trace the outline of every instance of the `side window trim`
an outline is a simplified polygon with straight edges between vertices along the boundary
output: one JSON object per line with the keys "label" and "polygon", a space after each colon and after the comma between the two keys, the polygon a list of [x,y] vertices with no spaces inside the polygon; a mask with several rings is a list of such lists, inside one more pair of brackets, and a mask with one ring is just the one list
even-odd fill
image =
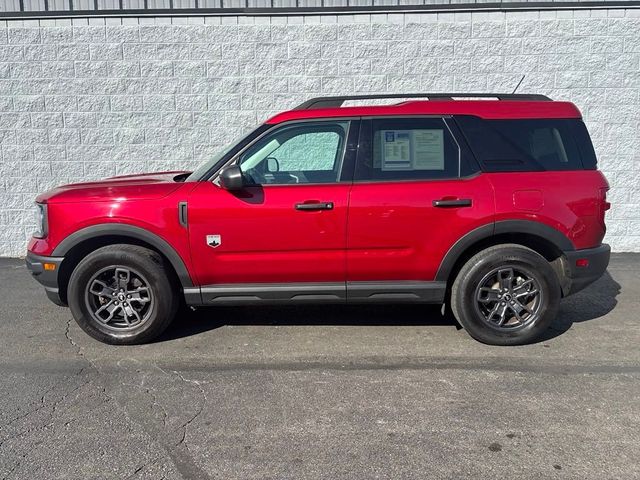
{"label": "side window trim", "polygon": [[459,179],[461,175],[462,152],[462,149],[459,143],[450,127],[445,118],[444,116],[442,119],[442,123],[445,125],[458,149],[458,153],[457,178]]}
{"label": "side window trim", "polygon": [[222,158],[208,169],[197,181],[214,181],[217,177],[219,171],[225,166],[231,163],[238,153],[242,151],[271,129],[268,124],[261,124],[252,131],[237,144],[230,148],[228,152],[224,154]]}
{"label": "side window trim", "polygon": [[[457,134],[461,132],[456,128],[451,128],[449,121],[453,121],[452,115],[404,115],[402,116],[367,116],[361,118],[360,132],[358,142],[358,149],[357,156],[354,168],[353,184],[378,183],[424,182],[445,181],[467,178],[462,176],[463,164],[465,158],[470,154],[470,150],[466,144],[462,145]],[[418,120],[429,119],[436,119],[441,121],[451,136],[458,150],[458,155],[457,176],[438,178],[392,179],[356,179],[355,174],[358,165],[369,157],[373,155],[373,120],[391,120],[393,119],[414,119]],[[474,171],[470,171],[469,177],[474,176],[481,171],[478,166]],[[370,163],[373,164],[373,159],[370,157]],[[473,170],[472,166],[468,165],[469,169]]]}
{"label": "side window trim", "polygon": [[[373,155],[372,140],[373,134],[372,127],[373,119],[369,117],[361,119],[360,130],[358,140],[358,147],[353,172],[352,180],[354,184],[363,183],[368,183],[370,180],[357,180],[355,174],[356,171],[359,165],[367,159],[367,157]],[[373,163],[371,158],[369,162]]]}
{"label": "side window trim", "polygon": [[359,150],[359,143],[363,122],[360,117],[354,117],[350,122],[349,130],[345,144],[345,149],[343,156],[341,168],[338,183],[352,183],[354,178],[358,152]]}
{"label": "side window trim", "polygon": [[460,159],[459,160],[459,179],[468,178],[479,174],[482,170],[479,162],[467,141],[462,131],[455,120],[455,116],[444,117],[444,121],[458,146]]}
{"label": "side window trim", "polygon": [[579,121],[570,123],[570,129],[580,154],[582,167],[586,170],[593,170],[597,169],[597,158],[589,132],[583,120],[581,118]]}

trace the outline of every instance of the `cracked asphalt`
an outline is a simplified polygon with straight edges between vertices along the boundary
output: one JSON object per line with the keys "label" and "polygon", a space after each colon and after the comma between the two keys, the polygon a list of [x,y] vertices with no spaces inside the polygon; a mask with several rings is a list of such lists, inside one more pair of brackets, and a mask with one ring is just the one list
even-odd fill
{"label": "cracked asphalt", "polygon": [[640,477],[640,255],[615,254],[608,273],[588,289],[563,301],[559,317],[542,342],[524,347],[492,347],[476,343],[435,308],[386,306],[382,307],[212,308],[179,318],[158,343],[134,347],[111,347],[92,340],[77,327],[68,310],[52,305],[19,260],[0,258],[0,477],[22,479],[395,479],[524,478],[627,479]]}

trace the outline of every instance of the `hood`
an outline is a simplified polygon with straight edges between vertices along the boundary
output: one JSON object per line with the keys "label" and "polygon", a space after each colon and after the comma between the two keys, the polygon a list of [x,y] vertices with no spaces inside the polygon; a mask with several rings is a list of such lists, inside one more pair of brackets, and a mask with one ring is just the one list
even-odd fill
{"label": "hood", "polygon": [[177,176],[189,172],[183,171],[171,171],[167,172],[150,173],[112,177],[104,180],[71,184],[59,186],[38,196],[36,201],[40,203],[59,203],[109,201],[116,199],[123,201],[132,200],[144,200],[161,198],[168,195],[180,187],[182,183],[174,180]]}

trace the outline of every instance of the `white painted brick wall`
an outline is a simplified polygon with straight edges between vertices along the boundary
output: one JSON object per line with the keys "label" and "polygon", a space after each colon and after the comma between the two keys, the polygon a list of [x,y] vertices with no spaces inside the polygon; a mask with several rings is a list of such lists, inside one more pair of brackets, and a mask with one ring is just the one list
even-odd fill
{"label": "white painted brick wall", "polygon": [[336,16],[148,18],[0,21],[0,255],[21,256],[32,228],[31,207],[35,194],[59,184],[145,171],[190,168],[212,156],[223,144],[273,114],[316,95],[422,91],[511,91],[523,74],[527,75],[519,90],[574,101],[584,114],[603,169],[611,184],[608,240],[616,251],[640,251],[640,10],[582,10],[557,12],[401,14],[350,15]]}

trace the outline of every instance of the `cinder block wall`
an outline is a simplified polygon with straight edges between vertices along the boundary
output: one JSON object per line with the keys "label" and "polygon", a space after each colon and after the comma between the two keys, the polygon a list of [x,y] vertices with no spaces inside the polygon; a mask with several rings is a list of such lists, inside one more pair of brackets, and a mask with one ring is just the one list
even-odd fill
{"label": "cinder block wall", "polygon": [[607,239],[616,251],[640,251],[640,9],[511,13],[350,15],[336,16],[148,18],[0,21],[0,255],[21,256],[32,228],[32,202],[37,193],[59,184],[145,171],[190,168],[210,157],[224,144],[271,115],[316,95],[416,91],[488,91],[511,92],[523,75],[527,75],[518,92],[535,92],[573,101],[583,110],[602,167],[612,186]]}

